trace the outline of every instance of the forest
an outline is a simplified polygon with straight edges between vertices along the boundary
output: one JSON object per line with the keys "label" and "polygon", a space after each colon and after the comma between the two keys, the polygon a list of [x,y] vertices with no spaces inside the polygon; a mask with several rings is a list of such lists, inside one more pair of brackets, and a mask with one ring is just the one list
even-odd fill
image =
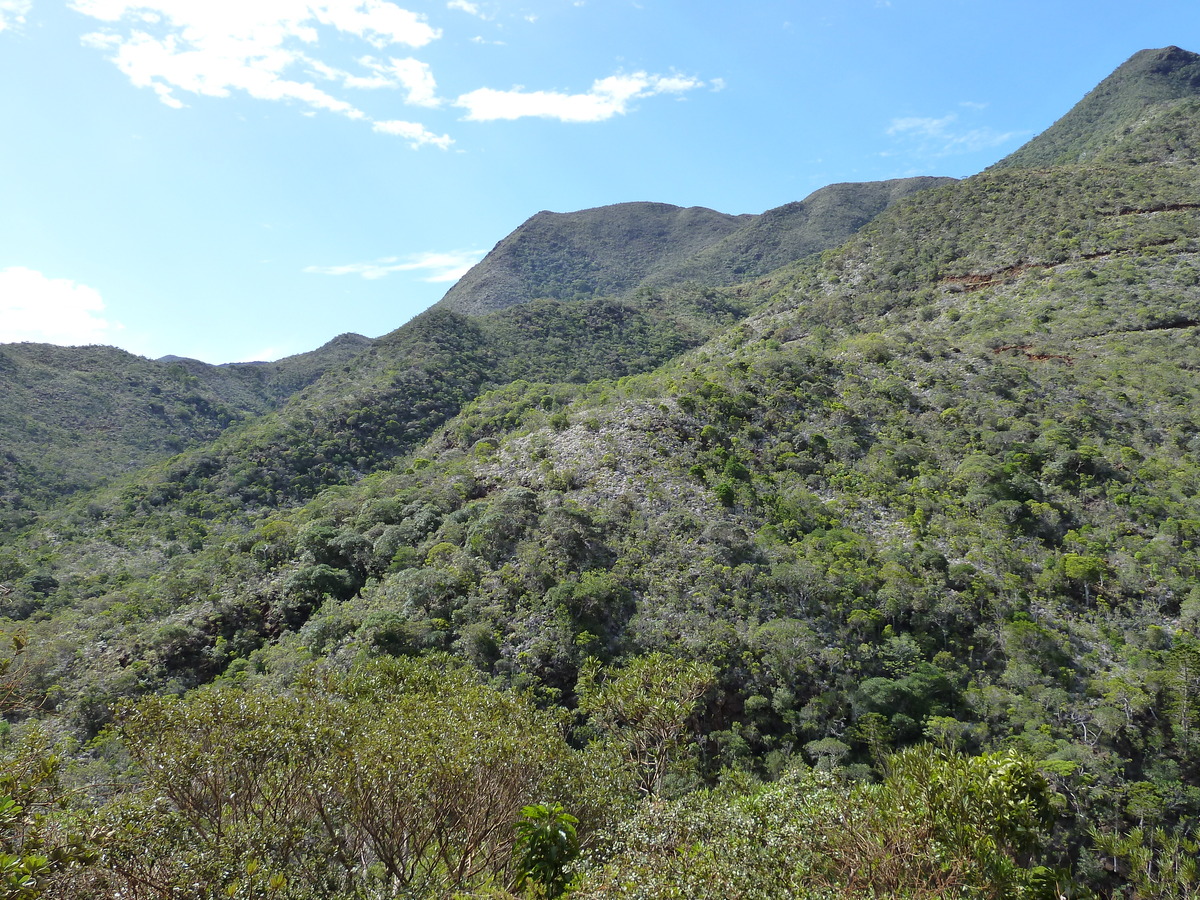
{"label": "forest", "polygon": [[270,368],[143,360],[106,348],[0,347],[0,373],[16,387],[0,404],[0,895],[9,898],[777,898],[1186,898],[1200,896],[1200,235],[1200,56],[1174,47],[1138,53],[1045,133],[977,176],[840,186],[756,218],[638,204],[530,219],[432,309],[375,341],[351,335]]}

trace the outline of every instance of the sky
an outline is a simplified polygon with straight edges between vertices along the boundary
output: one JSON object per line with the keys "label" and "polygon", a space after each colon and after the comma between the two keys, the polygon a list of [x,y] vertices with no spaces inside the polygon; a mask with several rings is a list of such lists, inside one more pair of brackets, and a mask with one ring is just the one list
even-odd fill
{"label": "sky", "polygon": [[435,303],[465,270],[532,214],[644,200],[754,214],[799,199],[827,184],[928,174],[964,177],[978,172],[1043,130],[1138,49],[1174,44],[1200,53],[1200,5],[1191,0],[823,0],[0,0],[0,340],[113,345],[150,358],[171,354],[217,363],[273,359],[314,349],[342,332],[382,336]]}

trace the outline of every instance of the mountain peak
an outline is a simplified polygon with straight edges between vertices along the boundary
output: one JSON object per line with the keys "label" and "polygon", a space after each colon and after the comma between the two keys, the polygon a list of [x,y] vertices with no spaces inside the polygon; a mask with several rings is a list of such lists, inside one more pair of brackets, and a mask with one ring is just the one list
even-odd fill
{"label": "mountain peak", "polygon": [[1172,45],[1164,48],[1143,50],[1133,55],[1048,129],[990,168],[1026,167],[1033,168],[1093,161],[1112,149],[1150,119],[1173,108],[1180,101],[1200,99],[1200,55]]}

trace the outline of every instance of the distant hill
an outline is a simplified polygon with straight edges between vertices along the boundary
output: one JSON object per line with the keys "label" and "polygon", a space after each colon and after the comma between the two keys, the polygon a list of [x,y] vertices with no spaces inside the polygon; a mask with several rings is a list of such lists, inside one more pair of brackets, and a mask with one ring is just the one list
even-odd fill
{"label": "distant hill", "polygon": [[941,178],[912,178],[881,182],[831,185],[805,198],[759,215],[729,215],[698,207],[682,208],[660,203],[625,203],[570,213],[539,212],[507,237],[450,289],[437,307],[475,315],[542,298],[566,300],[627,294],[640,286],[661,287],[690,280],[710,285],[725,285],[755,277],[840,244],[890,204],[914,192],[952,180]]}
{"label": "distant hill", "polygon": [[701,207],[682,208],[663,203],[633,202],[568,213],[539,212],[503,240],[448,291],[437,307],[469,314],[480,314],[540,298],[573,299],[624,293],[678,259],[687,257],[733,232],[752,217],[725,214]]}
{"label": "distant hill", "polygon": [[668,265],[648,280],[652,283],[675,282],[694,280],[709,284],[729,284],[763,275],[841,244],[892,204],[916,192],[954,182],[950,177],[914,177],[876,182],[835,184],[820,189],[803,200],[772,209],[746,220],[739,229],[701,250],[693,256]]}
{"label": "distant hill", "polygon": [[[769,282],[722,293],[717,288],[791,264],[836,245],[898,199],[954,179],[912,178],[887,182],[835,185],[761,216],[732,216],[700,208],[683,209],[665,204],[630,203],[567,214],[539,213],[510,235],[431,310],[377,341],[345,334],[319,350],[276,363],[215,367],[183,358],[170,364],[200,384],[252,384],[280,401],[253,406],[250,395],[224,407],[226,420],[246,426],[216,440],[220,427],[209,427],[208,444],[178,438],[182,425],[166,431],[172,450],[193,449],[168,467],[149,470],[126,493],[148,508],[162,504],[152,498],[193,496],[192,503],[226,509],[299,504],[326,487],[366,475],[413,448],[478,394],[519,380],[578,383],[645,372],[698,345],[742,317],[772,289]],[[595,297],[565,274],[588,271]],[[141,466],[153,460],[153,455],[132,457]]]}
{"label": "distant hill", "polygon": [[109,346],[63,347],[32,343],[0,345],[0,448],[0,529],[25,521],[30,511],[214,438],[228,428],[271,410],[331,367],[341,365],[373,343],[367,337],[344,334],[316,350],[269,363],[213,366],[196,360],[174,357],[152,361]]}
{"label": "distant hill", "polygon": [[1095,160],[1145,126],[1147,121],[1160,115],[1176,101],[1195,98],[1200,91],[1200,55],[1174,46],[1144,50],[1135,54],[1095,88],[1048,129],[990,168],[1039,167],[1078,163]]}

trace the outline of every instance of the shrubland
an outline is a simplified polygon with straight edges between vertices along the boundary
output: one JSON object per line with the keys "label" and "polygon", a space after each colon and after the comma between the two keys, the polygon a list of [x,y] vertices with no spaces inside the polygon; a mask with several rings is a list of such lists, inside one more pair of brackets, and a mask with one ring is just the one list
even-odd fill
{"label": "shrubland", "polygon": [[297,393],[282,409],[45,513],[0,549],[5,629],[19,635],[0,674],[7,725],[0,746],[14,776],[0,783],[1,866],[12,896],[377,896],[878,897],[1194,897],[1200,725],[1200,420],[1200,173],[1191,154],[1195,103],[1146,88],[1141,54],[1105,88],[1121,113],[1064,165],[1030,157],[893,203],[844,244],[743,285],[646,285],[622,298],[545,299],[476,317],[437,308]]}

